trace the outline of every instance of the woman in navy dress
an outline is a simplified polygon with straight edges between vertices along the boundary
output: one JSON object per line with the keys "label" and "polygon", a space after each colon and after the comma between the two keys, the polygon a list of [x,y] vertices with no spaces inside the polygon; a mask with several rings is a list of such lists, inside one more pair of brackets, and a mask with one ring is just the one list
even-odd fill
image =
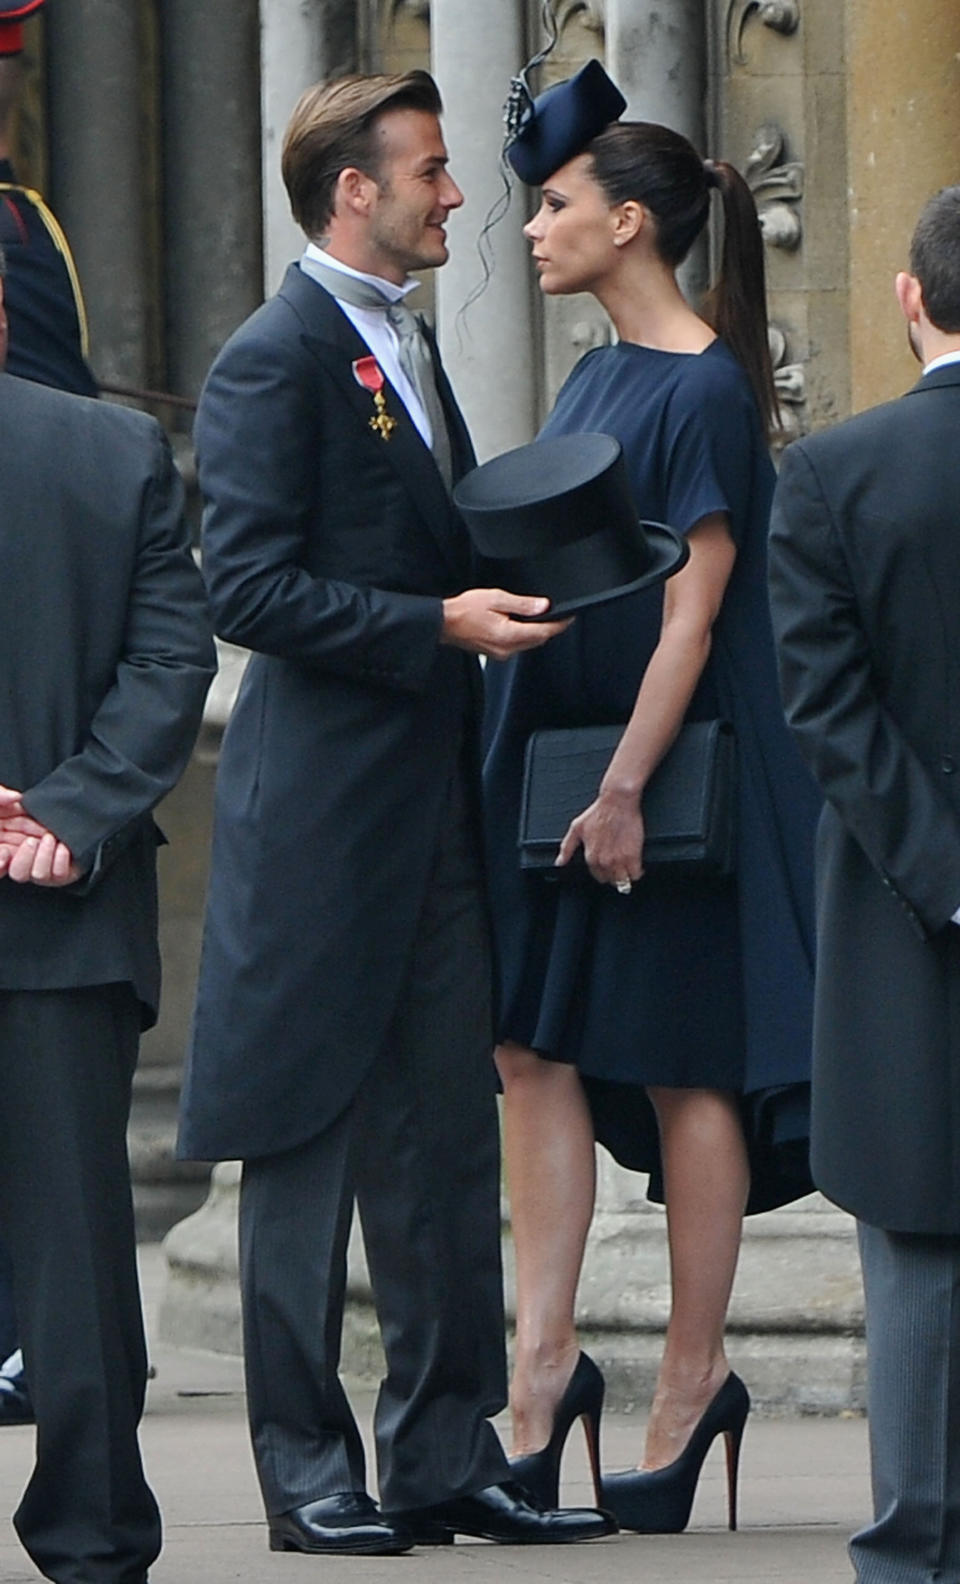
{"label": "woman in navy dress", "polygon": [[[602,1390],[600,1375],[577,1347],[573,1305],[593,1206],[595,1137],[626,1166],[651,1173],[651,1194],[666,1201],[673,1307],[639,1470],[604,1478],[601,1497],[627,1527],[649,1530],[685,1528],[702,1456],[717,1433],[737,1450],[750,1399],[724,1357],[724,1328],[745,1211],[772,1208],[810,1191],[806,1152],[812,975],[812,839],[818,799],[786,733],[778,698],[765,583],[765,539],[774,476],[765,434],[776,408],[766,335],[761,237],[751,194],[732,166],[704,163],[687,140],[659,125],[610,124],[544,179],[540,210],[525,228],[545,295],[592,291],[614,321],[618,343],[586,354],[566,381],[543,434],[606,431],[622,443],[639,513],[685,533],[690,561],[664,585],[585,611],[547,648],[488,669],[488,750],[485,769],[489,859],[502,999],[497,1059],[505,1096],[505,1138],[517,1262],[517,1340],[511,1400],[517,1473],[552,1503],[564,1434],[575,1416],[596,1424]],[[642,789],[687,719],[732,719],[738,750],[738,856],[735,876],[726,881],[679,879],[643,870]],[[524,743],[535,728],[623,721],[626,728],[594,801],[571,825],[560,853],[565,864],[581,849],[591,877],[548,881],[520,872],[515,846]],[[725,255],[709,318],[693,312],[674,275],[706,222],[714,189],[723,205]]]}

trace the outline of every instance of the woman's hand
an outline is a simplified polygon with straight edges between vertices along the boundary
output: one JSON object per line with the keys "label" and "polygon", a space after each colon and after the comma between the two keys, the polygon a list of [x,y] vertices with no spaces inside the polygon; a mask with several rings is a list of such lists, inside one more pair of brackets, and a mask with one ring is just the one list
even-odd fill
{"label": "woman's hand", "polygon": [[626,883],[639,880],[643,873],[642,853],[644,837],[644,826],[638,798],[635,794],[611,791],[602,791],[589,807],[572,821],[561,844],[556,862],[558,866],[566,865],[581,846],[591,875],[600,883],[609,883],[627,889]]}
{"label": "woman's hand", "polygon": [[685,567],[666,582],[660,638],[643,677],[632,715],[604,776],[596,800],[571,823],[559,850],[557,865],[566,865],[581,846],[592,878],[626,892],[643,874],[642,854],[644,830],[640,804],[644,788],[677,735],[710,652],[712,629],[736,556],[725,513],[714,513],[702,519],[689,532],[690,557]]}

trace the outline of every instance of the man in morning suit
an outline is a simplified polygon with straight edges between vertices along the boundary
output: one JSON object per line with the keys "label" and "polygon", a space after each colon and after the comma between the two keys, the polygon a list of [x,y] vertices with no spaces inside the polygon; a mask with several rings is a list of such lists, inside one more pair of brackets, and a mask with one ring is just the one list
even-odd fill
{"label": "man in morning suit", "polygon": [[[140,1029],[154,1021],[160,985],[156,930],[156,830],[150,810],[178,779],[191,750],[215,661],[203,594],[182,515],[182,492],[164,436],[153,419],[2,373],[0,385],[0,912],[0,1214],[12,1260],[18,1317],[37,1424],[37,1462],[14,1520],[20,1538],[40,1572],[61,1584],[142,1584],[160,1546],[160,1516],[141,1467],[137,1435],[147,1378],[125,1137]],[[7,339],[0,277],[0,364]]]}
{"label": "man in morning suit", "polygon": [[812,1151],[815,1181],[828,1196],[857,1217],[866,1301],[869,1412],[874,1518],[850,1543],[859,1584],[917,1584],[960,1579],[960,1040],[960,314],[960,187],[951,187],[928,202],[912,238],[910,272],[897,275],[896,292],[923,375],[908,395],[786,450],[773,512],[770,576],[787,716],[826,798],[818,842],[818,976],[816,997]]}
{"label": "man in morning suit", "polygon": [[[284,181],[309,245],[274,297],[235,334],[214,364],[200,403],[196,434],[204,514],[204,565],[218,631],[254,651],[223,744],[218,781],[212,874],[193,1041],[184,1094],[181,1153],[204,1158],[242,1157],[241,1272],[249,1419],[273,1550],[391,1553],[469,1533],[500,1541],[563,1541],[610,1531],[598,1512],[541,1512],[514,1484],[489,1418],[506,1400],[499,1250],[499,1154],[493,1083],[489,953],[478,851],[478,654],[501,657],[547,641],[563,624],[512,622],[511,614],[542,615],[548,601],[471,587],[471,549],[448,488],[473,462],[470,443],[432,342],[403,305],[411,270],[445,263],[445,220],[463,198],[447,171],[436,84],[419,70],[399,77],[350,77],[308,90],[294,110],[282,150]],[[388,1365],[376,1410],[380,1508],[367,1495],[361,1439],[338,1377],[347,1233],[357,1201]]]}

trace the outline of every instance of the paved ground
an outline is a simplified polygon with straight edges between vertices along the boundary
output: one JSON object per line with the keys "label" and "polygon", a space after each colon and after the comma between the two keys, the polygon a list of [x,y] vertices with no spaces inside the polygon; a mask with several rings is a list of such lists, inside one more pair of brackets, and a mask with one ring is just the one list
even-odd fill
{"label": "paved ground", "polygon": [[[747,1429],[742,1460],[741,1528],[734,1536],[724,1530],[725,1491],[722,1444],[716,1442],[701,1480],[690,1529],[679,1537],[622,1536],[580,1547],[507,1548],[462,1541],[451,1549],[413,1551],[403,1558],[325,1559],[269,1553],[245,1430],[241,1370],[237,1361],[152,1344],[151,1355],[157,1367],[143,1427],[144,1456],[166,1520],[166,1547],[150,1578],[154,1584],[406,1584],[587,1584],[849,1584],[852,1576],[845,1552],[846,1539],[868,1510],[865,1424],[857,1419],[752,1420]],[[32,1461],[32,1430],[14,1426],[0,1432],[0,1508],[12,1512]],[[614,1468],[634,1460],[642,1421],[616,1415],[604,1422],[604,1463]],[[0,1579],[6,1584],[35,1584],[37,1577],[9,1528],[0,1533]],[[572,1502],[587,1501],[590,1495],[581,1439],[571,1440],[565,1467],[565,1497]],[[159,1250],[142,1250],[148,1322],[160,1277]],[[373,1398],[368,1390],[354,1396],[367,1424]]]}

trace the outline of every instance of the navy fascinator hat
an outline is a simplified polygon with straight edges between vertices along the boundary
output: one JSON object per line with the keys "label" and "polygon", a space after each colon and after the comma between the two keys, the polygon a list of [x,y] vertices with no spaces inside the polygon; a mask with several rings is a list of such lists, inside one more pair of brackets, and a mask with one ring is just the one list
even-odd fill
{"label": "navy fascinator hat", "polygon": [[506,157],[519,179],[527,185],[541,186],[551,174],[578,154],[607,126],[618,119],[627,107],[625,98],[596,59],[592,59],[572,77],[554,85],[519,109],[515,130],[506,147]]}

